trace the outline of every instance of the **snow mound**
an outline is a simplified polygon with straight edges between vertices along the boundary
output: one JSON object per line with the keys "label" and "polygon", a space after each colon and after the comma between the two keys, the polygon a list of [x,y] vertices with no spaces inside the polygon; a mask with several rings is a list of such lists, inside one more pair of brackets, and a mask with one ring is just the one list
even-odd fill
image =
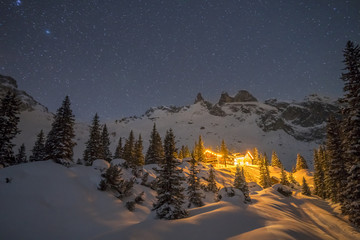
{"label": "snow mound", "polygon": [[101,159],[99,159],[95,160],[92,164],[93,168],[98,170],[103,171],[107,170],[110,166],[110,163],[105,160]]}

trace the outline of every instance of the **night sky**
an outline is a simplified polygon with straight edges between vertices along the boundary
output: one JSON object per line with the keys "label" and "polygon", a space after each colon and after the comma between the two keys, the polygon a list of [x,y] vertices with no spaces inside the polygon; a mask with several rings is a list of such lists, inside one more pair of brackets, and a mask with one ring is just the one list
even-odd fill
{"label": "night sky", "polygon": [[78,119],[89,121],[97,111],[102,120],[106,118],[118,119],[125,116],[143,114],[148,108],[163,105],[188,105],[193,102],[197,93],[201,92],[206,100],[217,102],[222,91],[227,91],[231,96],[241,89],[249,90],[257,99],[264,100],[273,97],[284,100],[302,100],[307,94],[315,93],[335,97],[341,96],[343,84],[339,78],[343,67],[342,52],[347,40],[360,43],[360,0],[341,1],[309,0],[247,0],[234,1],[166,0],[162,1],[142,0],[101,0],[18,0],[8,1],[0,0],[0,74],[13,76],[18,82],[19,88],[26,91],[52,111],[58,108],[65,95],[70,96],[74,113]]}

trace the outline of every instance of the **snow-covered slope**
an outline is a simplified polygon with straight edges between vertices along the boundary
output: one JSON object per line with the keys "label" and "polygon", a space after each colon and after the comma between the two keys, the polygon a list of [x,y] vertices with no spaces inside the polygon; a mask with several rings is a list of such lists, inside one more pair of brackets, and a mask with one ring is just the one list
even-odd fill
{"label": "snow-covered slope", "polygon": [[[216,169],[217,186],[222,188],[223,199],[219,202],[214,202],[214,193],[206,193],[205,206],[189,209],[190,216],[184,219],[168,221],[155,219],[155,214],[151,210],[156,195],[154,191],[147,187],[138,184],[134,184],[134,194],[122,200],[117,199],[109,193],[97,190],[97,186],[100,180],[100,171],[92,167],[87,167],[78,165],[68,168],[50,161],[23,164],[0,169],[0,239],[153,239],[286,239],[360,239],[360,233],[349,225],[339,214],[337,208],[316,197],[307,197],[294,190],[293,197],[285,197],[275,190],[279,185],[263,190],[254,182],[249,183],[251,194],[252,204],[243,204],[243,196],[225,197],[223,186],[228,186],[233,182],[235,168]],[[136,206],[135,212],[129,212],[124,205],[144,190],[145,202]],[[249,179],[257,179],[259,170],[256,166],[250,166],[245,169]],[[304,175],[310,184],[312,178],[305,170],[294,176],[299,181]],[[155,176],[152,168],[157,165],[146,165],[143,170],[150,173],[149,181]],[[201,166],[200,177],[208,177],[208,166]],[[279,169],[270,168],[272,176],[279,177]],[[188,163],[182,163],[182,167],[186,176],[188,172]],[[124,177],[130,177],[132,173],[123,169]],[[11,183],[5,183],[5,178],[12,178]]]}

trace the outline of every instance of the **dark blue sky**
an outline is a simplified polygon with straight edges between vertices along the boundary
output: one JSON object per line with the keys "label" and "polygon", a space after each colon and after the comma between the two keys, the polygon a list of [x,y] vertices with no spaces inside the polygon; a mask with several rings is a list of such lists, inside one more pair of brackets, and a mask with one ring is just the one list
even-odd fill
{"label": "dark blue sky", "polygon": [[202,91],[204,98],[213,102],[217,101],[222,90],[234,94],[241,89],[247,89],[260,100],[273,97],[285,100],[298,100],[313,92],[335,97],[341,96],[343,84],[339,78],[342,67],[342,52],[347,40],[360,41],[360,0],[339,1],[311,0],[307,1],[293,0],[247,0],[234,1],[166,0],[162,1],[142,0],[115,1],[75,0],[18,0],[8,1],[0,0],[0,74],[13,76],[18,82],[19,88],[25,90],[54,112],[59,107],[65,95],[70,96],[76,118],[89,121],[97,111],[101,118],[119,118],[131,115],[139,115],[151,107],[161,105],[187,105],[192,103],[197,93]]}

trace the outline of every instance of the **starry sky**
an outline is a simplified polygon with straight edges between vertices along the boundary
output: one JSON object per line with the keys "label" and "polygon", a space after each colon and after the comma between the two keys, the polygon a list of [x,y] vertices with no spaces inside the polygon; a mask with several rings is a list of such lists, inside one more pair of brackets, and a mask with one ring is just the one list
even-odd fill
{"label": "starry sky", "polygon": [[75,116],[80,120],[90,121],[96,111],[102,119],[118,119],[126,116],[143,114],[148,108],[163,105],[174,105],[179,106],[192,104],[197,93],[201,92],[204,98],[216,103],[224,90],[233,96],[239,89],[246,89],[260,100],[275,98],[283,100],[302,100],[307,94],[316,93],[333,97],[341,97],[343,84],[339,78],[343,68],[342,51],[347,41],[360,42],[360,0],[307,0],[207,0],[75,0],[0,0],[0,74],[15,77],[21,90],[25,90],[37,100],[54,111],[59,107],[65,95],[69,95]]}

